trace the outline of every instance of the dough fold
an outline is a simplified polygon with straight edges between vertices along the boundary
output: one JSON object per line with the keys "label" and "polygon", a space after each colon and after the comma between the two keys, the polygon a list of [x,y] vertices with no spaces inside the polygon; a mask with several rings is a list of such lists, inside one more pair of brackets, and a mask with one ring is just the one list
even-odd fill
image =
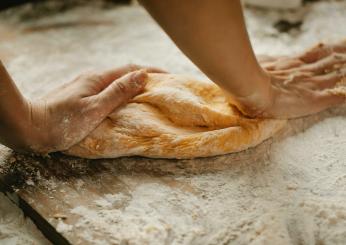
{"label": "dough fold", "polygon": [[148,81],[144,93],[137,96],[128,104],[111,114],[93,131],[82,141],[65,152],[67,154],[91,159],[102,158],[112,158],[135,155],[156,158],[173,158],[182,159],[213,156],[241,151],[257,145],[274,134],[285,125],[286,120],[250,119],[243,116],[229,101],[221,89],[211,82],[203,82],[184,75],[166,74],[149,74]]}

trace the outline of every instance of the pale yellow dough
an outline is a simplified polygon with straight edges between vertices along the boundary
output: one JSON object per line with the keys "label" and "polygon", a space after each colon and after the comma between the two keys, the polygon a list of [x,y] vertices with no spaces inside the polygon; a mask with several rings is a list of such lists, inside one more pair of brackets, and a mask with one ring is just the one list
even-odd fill
{"label": "pale yellow dough", "polygon": [[176,158],[180,159],[212,156],[241,151],[257,145],[277,132],[285,124],[286,120],[249,119],[245,117],[229,102],[221,89],[211,82],[203,82],[184,75],[164,74],[149,74],[148,82],[144,92],[136,97],[131,102],[112,114],[105,120],[87,137],[82,141],[68,150],[66,154],[87,158],[112,158],[136,155],[155,158]]}

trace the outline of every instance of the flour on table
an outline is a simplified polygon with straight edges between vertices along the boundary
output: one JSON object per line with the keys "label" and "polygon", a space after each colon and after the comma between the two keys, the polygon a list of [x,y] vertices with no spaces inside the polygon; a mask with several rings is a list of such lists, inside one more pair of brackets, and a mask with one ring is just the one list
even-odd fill
{"label": "flour on table", "polygon": [[[84,206],[72,210],[81,217],[77,225],[87,230],[102,227],[112,240],[141,245],[145,240],[152,244],[161,244],[165,242],[172,244],[312,244],[345,244],[346,197],[345,190],[346,181],[345,146],[345,117],[340,116],[320,122],[307,131],[272,145],[272,150],[266,150],[264,159],[250,161],[245,158],[244,163],[232,164],[225,155],[219,159],[211,158],[217,165],[227,164],[227,170],[210,172],[201,174],[170,176],[178,181],[189,184],[197,193],[193,194],[154,183],[145,183],[137,187],[132,183],[137,176],[119,178],[127,185],[133,184],[132,195],[104,197],[108,209],[101,207],[95,212]],[[58,14],[20,21],[16,10],[7,15],[0,14],[0,31],[9,30],[14,33],[1,36],[0,53],[16,82],[27,97],[36,98],[61,83],[71,79],[87,69],[102,69],[127,63],[149,64],[162,67],[174,73],[190,75],[199,79],[206,79],[181,53],[140,7],[127,7],[103,9],[85,6],[72,9]],[[251,9],[245,11],[250,36],[256,53],[275,55],[299,52],[319,41],[333,42],[346,38],[346,1],[318,1],[294,11],[274,11]],[[35,227],[23,221],[23,213],[0,194],[0,205],[5,204],[0,210],[0,243],[4,244],[47,243]],[[58,23],[74,23],[86,17],[114,24],[86,27],[75,26],[37,31],[40,27]],[[303,22],[300,28],[281,34],[272,26],[281,19]],[[175,217],[169,214],[172,210],[182,211]],[[83,235],[87,240],[94,241],[87,231]],[[17,39],[13,37],[23,30],[27,31]],[[200,168],[202,162],[197,160],[194,168]],[[172,241],[173,233],[177,239]]]}
{"label": "flour on table", "polygon": [[31,220],[25,217],[24,216],[21,210],[1,193],[0,194],[0,242],[2,245],[23,244],[50,244],[37,229]]}

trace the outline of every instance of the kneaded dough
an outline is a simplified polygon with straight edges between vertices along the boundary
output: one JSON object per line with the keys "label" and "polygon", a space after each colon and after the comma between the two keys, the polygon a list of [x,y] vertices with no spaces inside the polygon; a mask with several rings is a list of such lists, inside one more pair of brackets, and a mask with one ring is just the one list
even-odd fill
{"label": "kneaded dough", "polygon": [[82,141],[64,153],[85,158],[112,158],[135,155],[156,158],[175,158],[180,159],[212,156],[241,151],[257,145],[274,134],[285,124],[286,120],[251,119],[244,117],[229,101],[222,90],[216,85],[211,82],[203,82],[184,75],[164,74],[149,74],[148,81],[144,93],[137,96],[129,103],[122,108],[112,113],[88,136]]}

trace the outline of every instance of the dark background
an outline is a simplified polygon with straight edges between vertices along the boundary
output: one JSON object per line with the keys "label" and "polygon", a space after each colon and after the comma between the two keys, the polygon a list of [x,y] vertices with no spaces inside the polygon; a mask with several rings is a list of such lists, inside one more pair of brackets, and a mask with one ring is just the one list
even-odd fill
{"label": "dark background", "polygon": [[[41,2],[45,0],[0,0],[0,10],[6,9],[11,7],[27,3],[31,2],[34,3]],[[122,3],[127,4],[131,2],[131,0],[103,0],[105,2]],[[85,0],[61,0],[58,2],[84,2],[82,1],[88,2]],[[102,1],[101,0],[97,0],[100,1]]]}
{"label": "dark background", "polygon": [[0,9],[4,9],[14,6],[22,4],[29,2],[37,2],[37,0],[30,0],[32,1],[26,0],[1,0],[0,3]]}

